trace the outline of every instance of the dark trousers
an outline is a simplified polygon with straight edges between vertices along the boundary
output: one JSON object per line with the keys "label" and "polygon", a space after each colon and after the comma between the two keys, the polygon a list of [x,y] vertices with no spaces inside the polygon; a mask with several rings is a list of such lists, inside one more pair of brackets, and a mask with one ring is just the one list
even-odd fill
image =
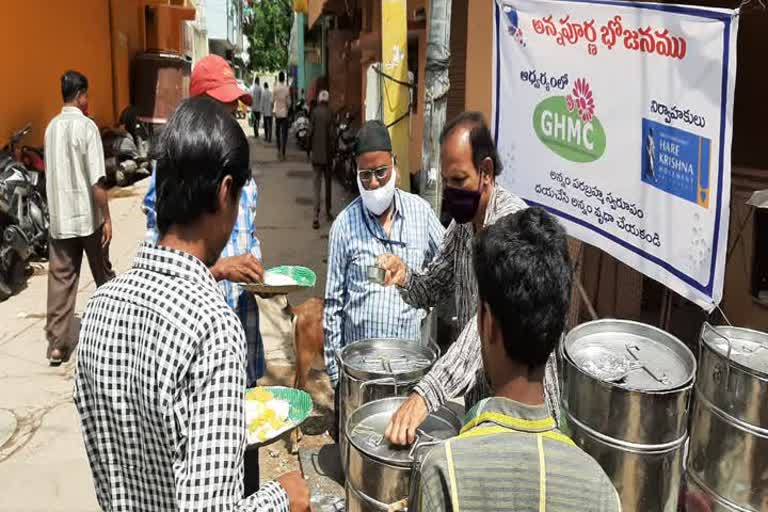
{"label": "dark trousers", "polygon": [[244,496],[246,497],[251,495],[258,491],[260,486],[259,479],[259,450],[256,448],[252,448],[245,451],[244,460]]}
{"label": "dark trousers", "polygon": [[259,130],[260,118],[261,114],[260,112],[252,111],[253,128],[254,132],[254,137],[257,138],[259,137]]}
{"label": "dark trousers", "polygon": [[264,122],[265,141],[267,142],[271,142],[272,138],[272,117],[270,116],[265,116],[263,120]]}
{"label": "dark trousers", "polygon": [[313,163],[314,173],[314,195],[315,217],[319,215],[321,200],[321,189],[323,179],[325,184],[325,203],[326,213],[330,215],[332,199],[331,190],[331,174],[329,164],[321,164]]}
{"label": "dark trousers", "polygon": [[287,155],[286,154],[286,150],[288,134],[288,118],[276,118],[276,132],[278,152],[283,156]]}
{"label": "dark trousers", "polygon": [[90,236],[64,239],[49,239],[49,262],[46,333],[48,344],[48,356],[54,347],[69,353],[74,347],[76,342],[71,332],[72,321],[74,317],[83,253],[86,254],[92,274],[97,286],[101,286],[115,276],[109,257],[108,247],[103,248],[101,244],[102,227]]}

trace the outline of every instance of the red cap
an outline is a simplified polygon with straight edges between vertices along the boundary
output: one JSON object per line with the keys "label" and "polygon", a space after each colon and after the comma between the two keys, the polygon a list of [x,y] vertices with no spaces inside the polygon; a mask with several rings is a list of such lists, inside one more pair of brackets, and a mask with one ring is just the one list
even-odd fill
{"label": "red cap", "polygon": [[238,99],[247,105],[252,105],[252,96],[238,86],[234,73],[229,63],[219,56],[215,55],[208,55],[200,60],[192,70],[190,82],[190,96],[197,96],[205,94],[223,103],[230,103]]}

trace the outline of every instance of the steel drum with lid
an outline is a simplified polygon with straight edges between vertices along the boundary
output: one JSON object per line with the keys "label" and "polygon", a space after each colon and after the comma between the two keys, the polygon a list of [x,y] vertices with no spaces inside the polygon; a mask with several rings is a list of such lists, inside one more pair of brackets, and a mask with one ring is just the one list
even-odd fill
{"label": "steel drum with lid", "polygon": [[693,387],[697,363],[690,350],[678,339],[666,332],[649,325],[625,320],[599,320],[580,325],[568,333],[560,347],[563,385],[562,400],[569,428],[575,442],[596,459],[612,480],[620,495],[624,510],[676,511],[683,464],[683,449],[687,436],[688,403]]}
{"label": "steel drum with lid", "polygon": [[343,348],[338,354],[340,381],[339,441],[342,467],[346,470],[347,452],[345,430],[347,420],[359,407],[368,402],[383,398],[407,395],[411,390],[431,368],[439,356],[439,350],[434,344],[424,345],[416,341],[396,339],[366,339],[351,344]]}
{"label": "steel drum with lid", "polygon": [[450,409],[443,407],[429,415],[417,431],[417,439],[413,446],[401,447],[390,445],[383,435],[391,417],[407,398],[393,397],[366,403],[349,417],[346,433],[349,449],[349,456],[347,476],[347,512],[405,510],[405,503],[418,479],[418,463],[433,446],[458,434],[462,423]]}
{"label": "steel drum with lid", "polygon": [[768,512],[768,334],[748,329],[728,326],[714,326],[704,323],[700,337],[700,360],[692,418],[691,438],[687,465],[689,481],[719,506],[718,510]]}

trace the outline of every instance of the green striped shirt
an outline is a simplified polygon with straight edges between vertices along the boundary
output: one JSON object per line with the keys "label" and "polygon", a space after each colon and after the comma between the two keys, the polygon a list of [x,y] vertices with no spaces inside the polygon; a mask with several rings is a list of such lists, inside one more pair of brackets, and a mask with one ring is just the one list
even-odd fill
{"label": "green striped shirt", "polygon": [[554,419],[548,414],[546,406],[529,406],[504,398],[494,397],[479,402],[468,414],[461,435],[437,446],[429,452],[422,465],[418,501],[419,510],[425,511],[478,512],[482,511],[537,512],[572,512],[576,511],[619,512],[621,507],[617,492],[602,468],[555,427]]}

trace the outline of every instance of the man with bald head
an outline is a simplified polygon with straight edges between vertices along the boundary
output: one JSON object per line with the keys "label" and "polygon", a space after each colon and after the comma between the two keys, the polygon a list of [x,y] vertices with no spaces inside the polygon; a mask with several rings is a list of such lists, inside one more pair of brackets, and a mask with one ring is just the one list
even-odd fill
{"label": "man with bald head", "polygon": [[[491,392],[482,364],[477,323],[477,281],[472,265],[472,242],[479,232],[499,219],[527,207],[522,200],[498,184],[496,180],[502,169],[493,138],[482,114],[467,111],[448,123],[441,134],[441,169],[444,186],[442,203],[453,219],[447,231],[441,250],[423,273],[411,268],[398,255],[386,254],[379,258],[378,264],[387,271],[386,284],[396,286],[406,303],[418,308],[430,308],[453,296],[458,320],[464,327],[458,339],[415,388],[408,399],[393,417],[385,433],[386,437],[395,444],[409,444],[415,441],[416,430],[431,412],[466,390],[465,405],[468,410],[481,399],[490,396]],[[554,357],[546,364],[545,401],[550,414],[559,421],[559,395]]]}

